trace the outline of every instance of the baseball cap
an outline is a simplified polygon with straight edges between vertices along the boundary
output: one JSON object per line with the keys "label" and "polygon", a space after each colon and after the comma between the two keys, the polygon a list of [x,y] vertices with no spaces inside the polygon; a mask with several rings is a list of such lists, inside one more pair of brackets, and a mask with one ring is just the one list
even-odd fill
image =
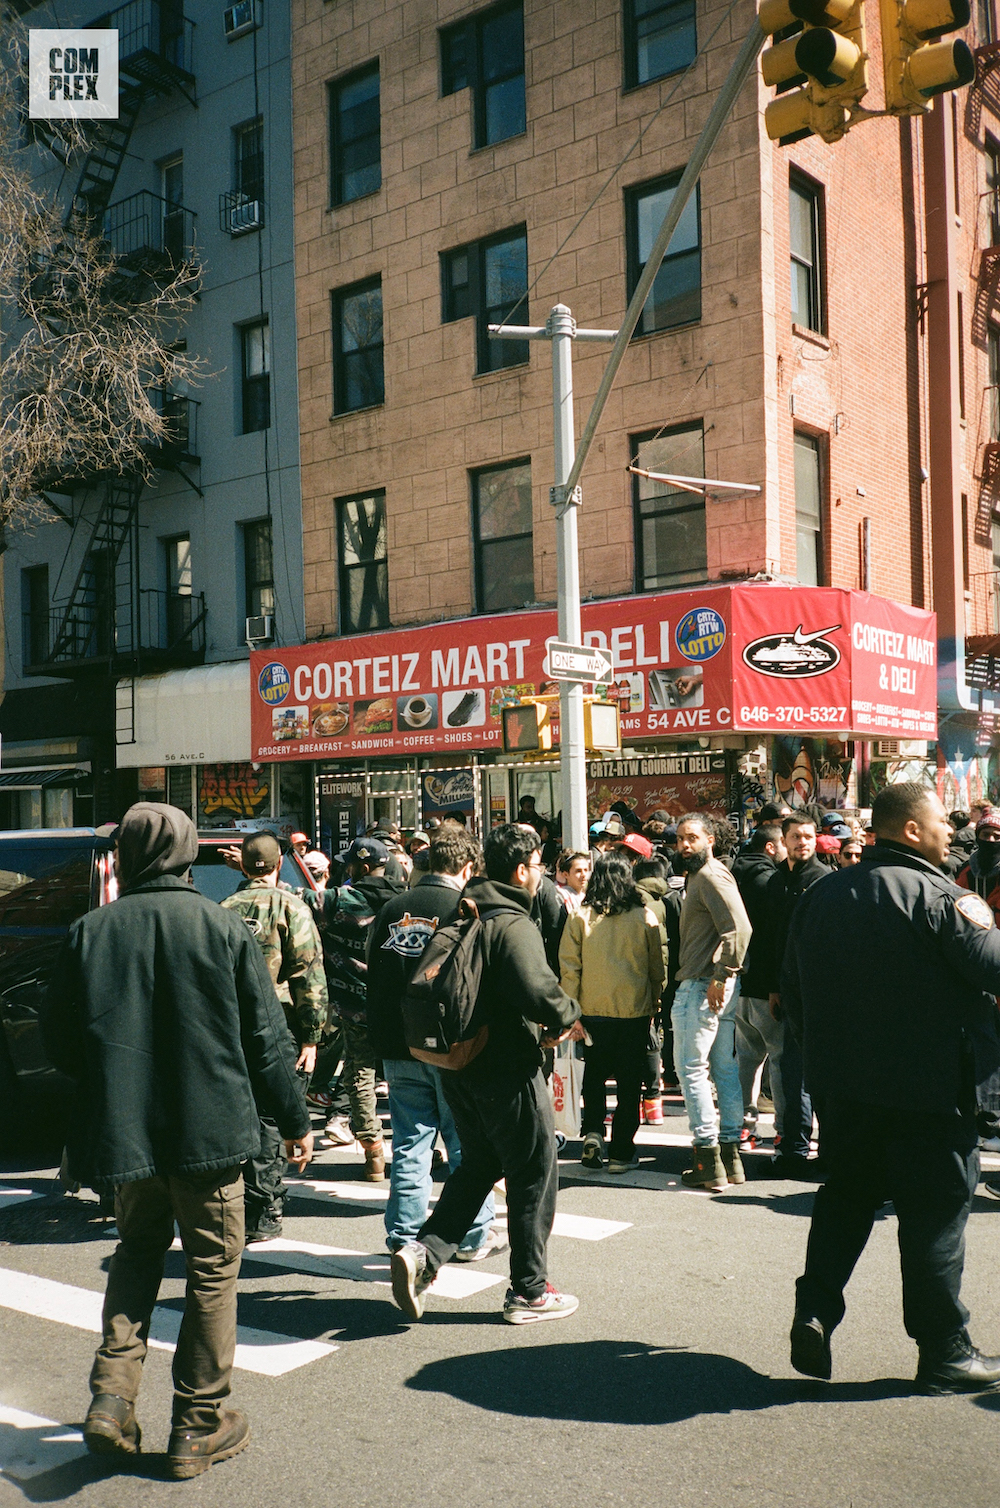
{"label": "baseball cap", "polygon": [[617,813],[609,811],[603,814],[601,821],[597,826],[599,832],[612,837],[624,837],[626,829]]}
{"label": "baseball cap", "polygon": [[983,814],[976,826],[975,832],[978,839],[981,834],[991,833],[1000,836],[1000,811],[992,809]]}
{"label": "baseball cap", "polygon": [[619,846],[636,854],[641,858],[647,859],[653,855],[653,845],[645,838],[637,833],[629,833]]}
{"label": "baseball cap", "polygon": [[306,868],[313,873],[328,873],[330,866],[329,858],[321,851],[313,850],[304,855],[302,861]]}
{"label": "baseball cap", "polygon": [[258,832],[244,839],[241,848],[241,866],[245,874],[261,876],[270,873],[280,865],[282,857],[280,845],[272,833]]}
{"label": "baseball cap", "polygon": [[826,834],[840,840],[849,839],[853,838],[853,833],[846,823],[840,822],[835,822],[828,825],[824,821],[824,830]]}
{"label": "baseball cap", "polygon": [[298,831],[291,834],[289,840],[290,844],[303,843],[308,843],[309,841],[307,834]]}
{"label": "baseball cap", "polygon": [[372,867],[379,867],[385,864],[389,857],[389,851],[385,844],[375,837],[366,837],[355,840],[341,856],[344,864],[348,865],[356,861],[367,863]]}

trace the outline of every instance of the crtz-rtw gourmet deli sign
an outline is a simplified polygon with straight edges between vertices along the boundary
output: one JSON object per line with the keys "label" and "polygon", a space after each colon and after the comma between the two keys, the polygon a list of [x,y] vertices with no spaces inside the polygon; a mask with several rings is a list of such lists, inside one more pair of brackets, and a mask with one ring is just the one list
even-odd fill
{"label": "crtz-rtw gourmet deli sign", "polygon": [[[624,742],[745,731],[936,738],[936,616],[863,593],[817,588],[743,584],[590,603],[583,606],[583,642],[610,652],[615,670],[605,693],[619,701]],[[522,697],[559,689],[544,673],[546,641],[557,633],[554,611],[471,618],[251,654],[253,759],[316,759],[483,750],[502,748],[501,710]]]}
{"label": "crtz-rtw gourmet deli sign", "polygon": [[31,119],[117,119],[119,115],[119,31],[106,29],[35,29],[29,29],[28,84],[28,112]]}

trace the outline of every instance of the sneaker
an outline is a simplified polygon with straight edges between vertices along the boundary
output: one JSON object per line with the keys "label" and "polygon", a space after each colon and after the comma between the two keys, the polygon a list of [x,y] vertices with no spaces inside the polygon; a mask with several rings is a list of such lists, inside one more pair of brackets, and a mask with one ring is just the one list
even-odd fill
{"label": "sneaker", "polygon": [[579,1299],[575,1296],[558,1292],[551,1284],[547,1283],[545,1293],[537,1299],[528,1299],[511,1289],[507,1291],[503,1313],[504,1320],[513,1324],[524,1324],[544,1320],[566,1318],[573,1314],[579,1306]]}
{"label": "sneaker", "polygon": [[398,1307],[412,1320],[420,1320],[424,1311],[424,1291],[430,1284],[433,1278],[426,1272],[427,1250],[421,1243],[415,1241],[408,1243],[392,1253],[390,1266],[393,1297]]}
{"label": "sneaker", "polygon": [[282,1233],[282,1222],[281,1218],[263,1213],[253,1225],[247,1227],[245,1235],[245,1244],[259,1243],[280,1237]]}
{"label": "sneaker", "polygon": [[168,1448],[168,1467],[170,1474],[175,1480],[191,1478],[206,1471],[213,1465],[231,1458],[247,1447],[250,1442],[250,1428],[245,1416],[240,1412],[227,1410],[220,1413],[217,1429],[190,1431],[175,1428],[171,1433]]}
{"label": "sneaker", "polygon": [[567,1138],[565,1134],[556,1129],[554,1136],[556,1144],[557,1154],[564,1152],[567,1142]]}
{"label": "sneaker", "polygon": [[307,1106],[312,1109],[329,1114],[334,1102],[333,1092],[326,1088],[317,1087],[307,1089],[305,1096]]}
{"label": "sneaker", "polygon": [[603,1137],[597,1133],[588,1133],[584,1138],[581,1156],[581,1163],[584,1167],[596,1170],[602,1169],[604,1165],[604,1157],[605,1145]]}
{"label": "sneaker", "polygon": [[326,1122],[325,1135],[328,1140],[337,1145],[351,1145],[355,1139],[347,1116],[337,1115],[332,1117]]}
{"label": "sneaker", "polygon": [[141,1451],[141,1430],[135,1418],[133,1402],[116,1395],[97,1394],[92,1400],[82,1430],[84,1442],[89,1452],[96,1455],[135,1456]]}
{"label": "sneaker", "polygon": [[462,1263],[468,1263],[481,1261],[492,1255],[506,1251],[509,1247],[509,1241],[506,1232],[496,1227],[490,1227],[484,1240],[478,1247],[471,1249],[458,1248],[451,1260]]}
{"label": "sneaker", "polygon": [[613,1157],[609,1158],[608,1171],[611,1174],[624,1174],[629,1172],[636,1171],[639,1167],[639,1159],[637,1155],[633,1155],[629,1160],[624,1160]]}
{"label": "sneaker", "polygon": [[643,1114],[646,1125],[663,1125],[664,1119],[661,1097],[643,1099]]}

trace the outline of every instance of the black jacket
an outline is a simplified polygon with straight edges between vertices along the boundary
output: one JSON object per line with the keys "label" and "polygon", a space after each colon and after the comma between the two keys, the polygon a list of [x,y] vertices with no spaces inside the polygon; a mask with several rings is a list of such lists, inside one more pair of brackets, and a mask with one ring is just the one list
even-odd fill
{"label": "black jacket", "polygon": [[767,999],[770,992],[769,981],[772,976],[768,922],[768,886],[778,867],[774,859],[764,852],[743,852],[734,861],[733,872],[752,927],[752,935],[744,961],[740,990],[743,995],[758,999]]}
{"label": "black jacket", "polygon": [[71,1172],[77,1180],[99,1189],[158,1175],[187,1175],[229,1168],[256,1154],[259,1148],[259,1114],[275,1119],[284,1138],[301,1137],[311,1129],[300,1080],[295,1072],[296,1050],[258,944],[237,915],[208,900],[183,879],[167,874],[135,887],[111,904],[86,915],[71,926],[52,978],[43,1015],[44,1044],[54,1064],[79,1082],[69,1142]]}
{"label": "black jacket", "polygon": [[413,888],[391,898],[380,910],[373,926],[369,945],[367,987],[367,1023],[373,1050],[377,1058],[394,1060],[409,1059],[400,1008],[404,993],[425,945],[437,927],[447,925],[455,918],[462,891],[439,875],[426,873]]}
{"label": "black jacket", "polygon": [[871,1105],[898,1108],[911,1120],[925,1113],[971,1112],[977,1100],[982,1107],[996,1110],[996,1102],[983,1089],[1000,1068],[1000,1020],[993,995],[1000,994],[1000,935],[982,898],[959,889],[941,870],[904,845],[884,841],[866,849],[861,864],[839,872],[803,897],[792,919],[782,983],[782,1005],[794,1030],[803,1040],[806,1086],[816,1095],[843,1095]]}
{"label": "black jacket", "polygon": [[761,950],[760,965],[754,982],[763,986],[759,999],[779,992],[784,955],[791,917],[802,894],[818,882],[830,878],[834,872],[814,854],[810,859],[791,868],[786,861],[776,865],[774,873],[769,877],[764,894],[764,945]]}
{"label": "black jacket", "polygon": [[530,917],[541,932],[547,960],[554,974],[558,977],[559,973],[558,955],[562,934],[568,915],[554,883],[547,875],[543,875],[539,888],[531,906]]}
{"label": "black jacket", "polygon": [[366,1021],[367,951],[372,926],[376,916],[388,900],[405,889],[405,883],[375,874],[353,884],[318,892],[302,891],[303,898],[312,909],[322,941],[329,1002],[331,1015],[361,1024]]}
{"label": "black jacket", "polygon": [[493,1089],[509,1090],[533,1077],[543,1063],[539,1028],[558,1036],[580,1017],[579,1005],[563,992],[547,962],[540,932],[530,919],[531,900],[525,889],[479,877],[470,880],[463,894],[475,902],[481,912],[496,909],[502,913],[485,920],[486,962],[479,1004],[490,1033],[485,1048],[460,1074],[462,1080],[488,1093]]}

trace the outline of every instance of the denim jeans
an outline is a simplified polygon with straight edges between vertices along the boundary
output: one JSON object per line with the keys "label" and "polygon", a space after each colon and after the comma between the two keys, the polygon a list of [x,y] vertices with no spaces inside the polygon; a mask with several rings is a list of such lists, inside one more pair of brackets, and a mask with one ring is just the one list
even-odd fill
{"label": "denim jeans", "polygon": [[[718,1015],[709,1009],[706,998],[709,978],[679,981],[671,1012],[674,1041],[675,1063],[695,1146],[711,1146],[719,1142],[739,1142],[743,1120],[743,1102],[735,1044],[735,1019],[738,1000],[738,983],[736,979],[727,980],[724,1009]],[[719,1108],[717,1114],[712,1097],[710,1078],[715,1084]]]}
{"label": "denim jeans", "polygon": [[[384,1067],[388,1084],[392,1142],[390,1192],[385,1215],[386,1243],[391,1251],[414,1239],[427,1217],[432,1186],[432,1154],[438,1130],[447,1148],[450,1177],[461,1164],[461,1149],[453,1115],[442,1093],[441,1070],[411,1059],[399,1060],[385,1059]],[[494,1216],[494,1197],[492,1191],[486,1196],[474,1223],[460,1244],[460,1250],[476,1250],[484,1241]]]}

